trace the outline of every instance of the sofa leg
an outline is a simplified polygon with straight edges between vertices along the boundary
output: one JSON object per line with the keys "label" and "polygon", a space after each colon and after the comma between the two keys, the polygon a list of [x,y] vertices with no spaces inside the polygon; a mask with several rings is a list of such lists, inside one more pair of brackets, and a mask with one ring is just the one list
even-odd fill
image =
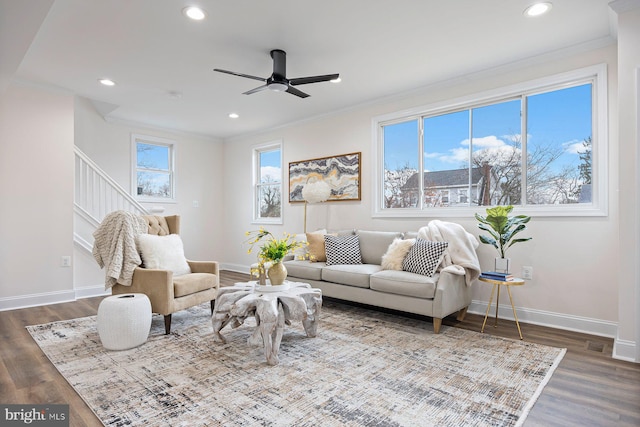
{"label": "sofa leg", "polygon": [[435,318],[434,316],[433,321],[434,334],[439,334],[440,328],[441,328],[442,320],[441,318]]}
{"label": "sofa leg", "polygon": [[172,315],[170,314],[164,316],[165,332],[166,335],[170,334],[171,325],[171,321]]}
{"label": "sofa leg", "polygon": [[468,308],[468,306],[460,310],[459,311],[457,315],[457,320],[459,321],[463,321],[466,315]]}

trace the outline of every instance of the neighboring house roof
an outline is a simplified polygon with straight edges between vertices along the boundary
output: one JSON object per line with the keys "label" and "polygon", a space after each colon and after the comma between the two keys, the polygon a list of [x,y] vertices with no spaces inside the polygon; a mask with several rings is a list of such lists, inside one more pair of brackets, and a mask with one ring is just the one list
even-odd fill
{"label": "neighboring house roof", "polygon": [[[469,180],[469,173],[468,169],[456,169],[452,170],[423,172],[423,182],[426,187],[447,187],[464,186],[468,184]],[[402,187],[403,191],[418,189],[418,179],[419,173],[416,173],[410,177]],[[472,169],[472,184],[476,184],[482,179],[482,172],[481,168],[477,167]]]}

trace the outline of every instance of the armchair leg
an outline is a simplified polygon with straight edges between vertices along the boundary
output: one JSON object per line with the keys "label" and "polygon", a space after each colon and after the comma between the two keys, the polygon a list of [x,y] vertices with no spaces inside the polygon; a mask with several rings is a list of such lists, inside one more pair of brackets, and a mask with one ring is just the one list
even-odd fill
{"label": "armchair leg", "polygon": [[170,334],[171,325],[171,321],[172,315],[170,314],[164,316],[165,332],[166,335]]}
{"label": "armchair leg", "polygon": [[433,321],[434,334],[439,334],[440,328],[441,328],[442,320],[441,318],[435,318],[434,316]]}
{"label": "armchair leg", "polygon": [[457,315],[457,320],[459,321],[463,321],[466,315],[468,308],[468,306],[460,310],[459,311]]}
{"label": "armchair leg", "polygon": [[214,299],[210,301],[211,310],[211,314],[213,314],[215,305],[215,299]]}

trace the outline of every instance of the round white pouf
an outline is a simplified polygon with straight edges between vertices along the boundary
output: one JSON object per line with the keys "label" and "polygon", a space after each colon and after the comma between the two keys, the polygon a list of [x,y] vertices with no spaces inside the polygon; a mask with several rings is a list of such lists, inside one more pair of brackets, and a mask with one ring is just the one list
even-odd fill
{"label": "round white pouf", "polygon": [[97,317],[97,328],[103,346],[110,350],[123,350],[132,348],[143,344],[148,337],[150,331],[152,314],[150,301],[146,295],[138,293],[117,295],[105,298],[99,305]]}

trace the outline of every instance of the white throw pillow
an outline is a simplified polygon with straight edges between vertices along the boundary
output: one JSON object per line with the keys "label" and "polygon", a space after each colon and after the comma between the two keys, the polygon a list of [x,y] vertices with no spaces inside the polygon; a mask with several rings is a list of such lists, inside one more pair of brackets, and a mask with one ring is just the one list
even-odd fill
{"label": "white throw pillow", "polygon": [[400,271],[403,270],[403,262],[408,253],[415,242],[415,239],[406,239],[396,238],[389,246],[386,252],[383,256],[381,265],[384,270],[396,270]]}
{"label": "white throw pillow", "polygon": [[179,235],[173,234],[161,236],[146,234],[139,234],[136,239],[138,250],[140,253],[145,268],[156,269],[171,270],[177,276],[191,273],[190,268],[185,258],[183,244]]}

